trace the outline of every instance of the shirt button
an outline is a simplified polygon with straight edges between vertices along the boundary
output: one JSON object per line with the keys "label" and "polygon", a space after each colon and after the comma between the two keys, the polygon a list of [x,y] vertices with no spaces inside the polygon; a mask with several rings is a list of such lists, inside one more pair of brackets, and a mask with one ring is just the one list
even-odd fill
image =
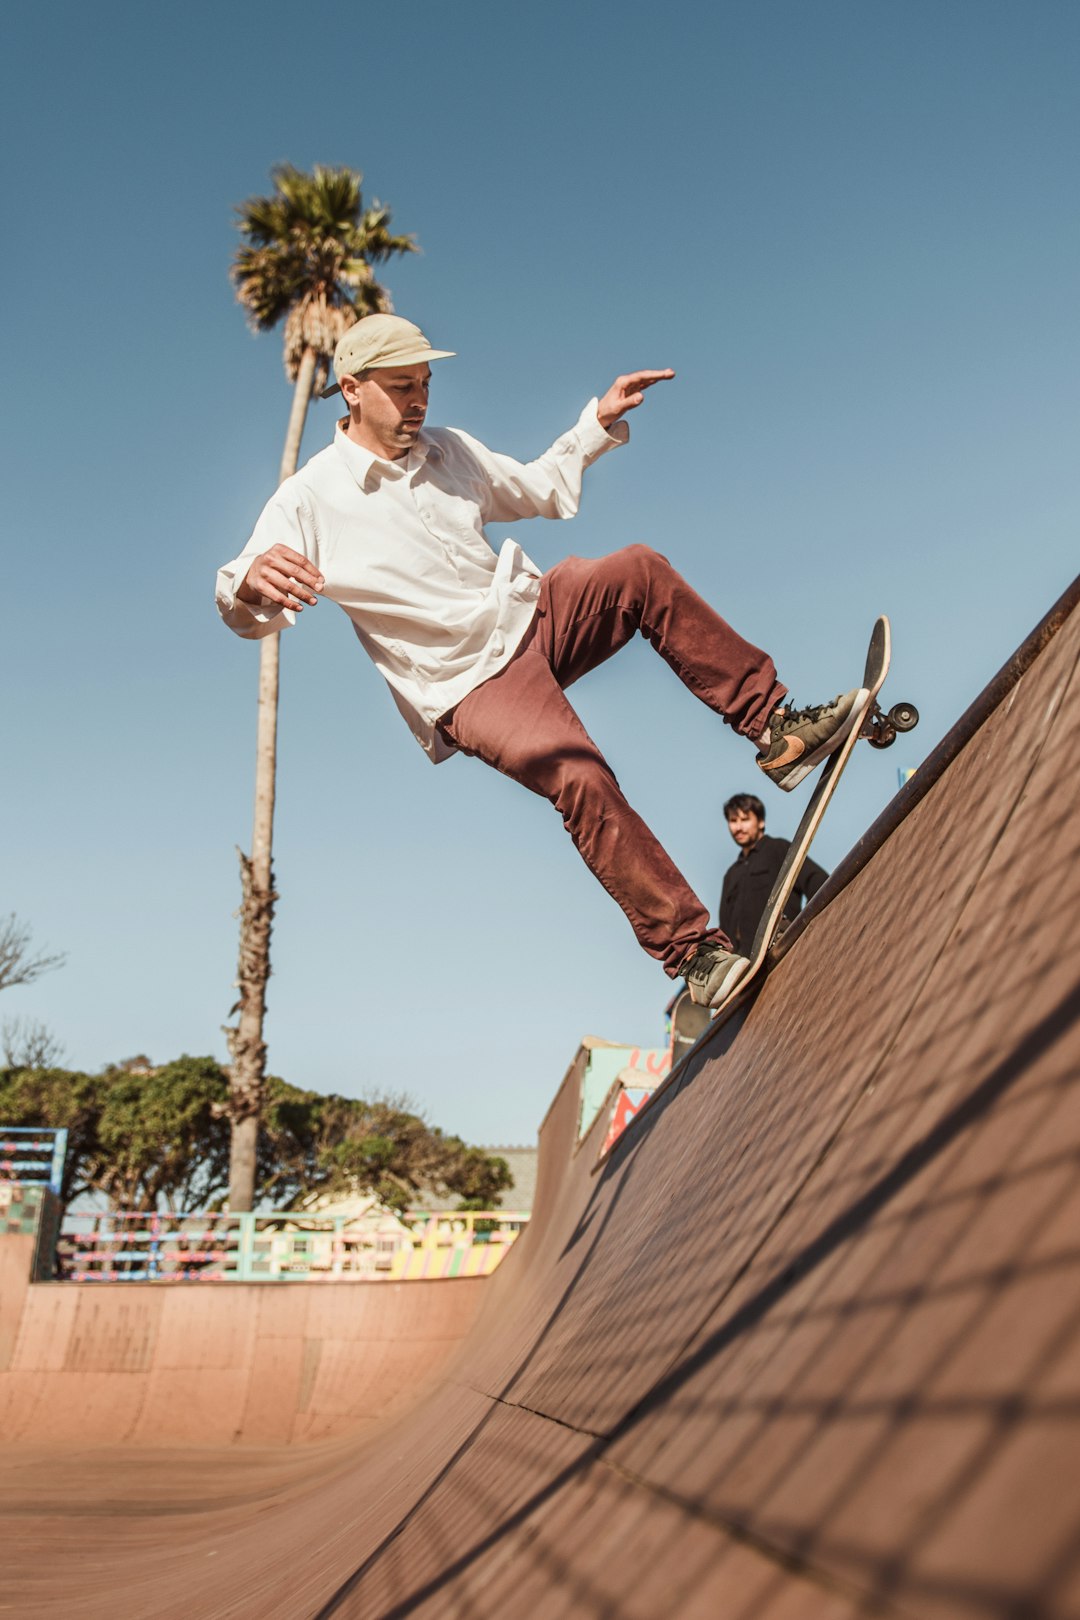
{"label": "shirt button", "polygon": [[495,632],[491,638],[490,647],[491,652],[494,657],[500,657],[505,649],[505,641],[503,635],[499,632]]}

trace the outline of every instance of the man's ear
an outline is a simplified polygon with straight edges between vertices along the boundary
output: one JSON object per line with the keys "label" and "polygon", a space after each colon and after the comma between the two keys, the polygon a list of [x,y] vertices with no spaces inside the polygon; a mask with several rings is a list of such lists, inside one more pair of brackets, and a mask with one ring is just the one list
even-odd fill
{"label": "man's ear", "polygon": [[358,409],[360,404],[359,386],[360,378],[352,375],[345,375],[340,380],[340,385],[342,397],[351,410]]}

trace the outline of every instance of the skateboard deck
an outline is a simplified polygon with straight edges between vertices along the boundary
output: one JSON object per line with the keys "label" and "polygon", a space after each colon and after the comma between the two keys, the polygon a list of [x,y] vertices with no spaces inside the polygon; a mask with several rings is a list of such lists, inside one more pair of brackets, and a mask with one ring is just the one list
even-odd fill
{"label": "skateboard deck", "polygon": [[[858,741],[863,737],[878,747],[889,747],[897,731],[910,729],[918,720],[917,711],[909,704],[897,704],[886,716],[876,702],[889,668],[891,653],[890,621],[883,615],[875,623],[868,650],[861,686],[869,692],[858,718],[838,749],[825,761],[760,920],[749,957],[750,966],[728,995],[711,1010],[712,1019],[738,999],[764,969],[770,947],[783,920],[783,912],[832,796]],[[676,1008],[672,1022],[674,1043],[680,1033]]]}

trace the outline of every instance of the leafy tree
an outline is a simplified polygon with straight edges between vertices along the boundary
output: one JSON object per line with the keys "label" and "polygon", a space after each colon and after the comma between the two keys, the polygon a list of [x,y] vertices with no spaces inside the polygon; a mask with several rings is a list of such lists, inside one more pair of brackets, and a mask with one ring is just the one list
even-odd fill
{"label": "leafy tree", "polygon": [[68,1128],[69,1138],[61,1194],[65,1203],[87,1192],[104,1195],[113,1209],[145,1210],[201,1207],[220,1196],[227,1179],[229,1132],[226,1117],[228,1080],[213,1059],[184,1058],[149,1073],[135,1073],[118,1065],[95,1075],[59,1069],[14,1068],[0,1071],[0,1118],[9,1124]]}
{"label": "leafy tree", "polygon": [[185,1057],[145,1074],[122,1068],[107,1070],[102,1077],[102,1101],[98,1126],[99,1158],[94,1167],[94,1187],[107,1195],[112,1208],[177,1211],[208,1206],[219,1196],[227,1182],[229,1156],[228,1083],[223,1071],[213,1059]]}
{"label": "leafy tree", "polygon": [[9,1068],[0,1071],[0,1121],[9,1126],[67,1128],[68,1146],[59,1194],[64,1203],[94,1189],[94,1167],[101,1162],[101,1150],[98,1133],[101,1104],[102,1077],[56,1068]]}
{"label": "leafy tree", "polygon": [[412,1111],[405,1097],[382,1097],[367,1101],[301,1091],[278,1079],[270,1079],[264,1133],[269,1174],[259,1179],[262,1193],[292,1208],[316,1190],[331,1196],[370,1191],[390,1207],[402,1209],[432,1191],[456,1193],[468,1207],[488,1207],[512,1179],[506,1163],[441,1132]]}
{"label": "leafy tree", "polygon": [[[9,1125],[68,1127],[69,1143],[61,1194],[65,1202],[87,1192],[103,1195],[113,1209],[182,1211],[219,1205],[230,1183],[229,1079],[214,1059],[185,1057],[156,1069],[117,1064],[96,1075],[58,1069],[0,1069],[0,1121]],[[366,1101],[306,1091],[269,1076],[265,1127],[259,1138],[257,1198],[276,1210],[294,1208],[315,1192],[334,1194],[369,1192],[399,1210],[434,1189],[457,1193],[465,1207],[487,1207],[511,1179],[506,1163],[428,1125],[400,1097]]]}
{"label": "leafy tree", "polygon": [[[376,281],[372,267],[396,254],[417,251],[414,238],[390,233],[390,210],[377,202],[364,209],[360,172],[317,166],[309,175],[286,163],[272,170],[274,193],[250,199],[235,211],[243,241],[230,268],[237,295],[256,331],[266,331],[284,321],[284,369],[294,391],[278,482],[296,471],[308,405],[314,391],[323,385],[338,337],[361,316],[391,309],[388,292]],[[253,1207],[259,1118],[263,1100],[266,1048],[263,1032],[273,912],[272,842],[279,673],[279,634],[260,641],[255,811],[251,857],[240,854],[242,899],[235,1027],[228,1030],[232,1067],[230,1112],[233,1128],[228,1207],[236,1211]]]}

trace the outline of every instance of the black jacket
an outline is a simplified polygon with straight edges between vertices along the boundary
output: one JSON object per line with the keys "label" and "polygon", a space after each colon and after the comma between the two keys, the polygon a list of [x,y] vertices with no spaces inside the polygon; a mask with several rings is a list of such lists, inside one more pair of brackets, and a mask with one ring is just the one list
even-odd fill
{"label": "black jacket", "polygon": [[[728,936],[738,954],[748,955],[771,890],[790,846],[789,840],[764,835],[749,852],[742,853],[725,874],[719,912],[719,926]],[[797,916],[804,900],[813,896],[826,880],[828,873],[807,857],[785,909],[785,917],[790,920]]]}

